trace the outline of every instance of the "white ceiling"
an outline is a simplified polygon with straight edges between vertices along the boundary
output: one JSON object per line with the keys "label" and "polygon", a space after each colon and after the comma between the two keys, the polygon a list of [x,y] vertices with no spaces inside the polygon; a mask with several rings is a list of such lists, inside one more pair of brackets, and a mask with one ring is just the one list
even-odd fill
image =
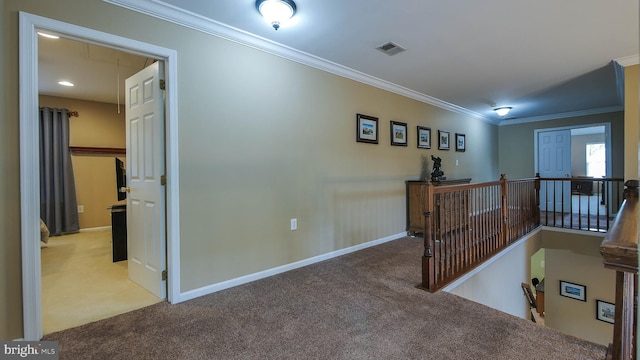
{"label": "white ceiling", "polygon": [[[38,64],[39,90],[40,94],[111,103],[124,103],[124,80],[142,69],[147,65],[151,64],[153,60],[105,47],[63,38],[57,39],[50,39],[40,36],[38,40]],[[74,83],[73,87],[60,86],[58,82],[64,80]]]}
{"label": "white ceiling", "polygon": [[[502,120],[491,110],[496,106],[513,106],[513,111],[507,117],[523,120],[547,119],[562,114],[598,113],[621,109],[621,69],[613,59],[625,64],[638,62],[639,46],[639,1],[627,0],[540,0],[536,1],[484,0],[437,1],[433,0],[350,0],[296,0],[297,12],[291,23],[276,31],[264,22],[255,8],[255,0],[225,0],[205,1],[183,0],[104,0],[142,11],[152,11],[163,18],[204,30],[225,28],[224,36],[239,39],[251,38],[250,44],[260,47],[311,59],[310,63],[321,61],[364,76],[428,102],[459,110],[493,122]],[[79,54],[89,63],[101,63],[104,80],[95,79],[95,71],[80,73],[84,65],[74,62],[72,68],[80,77],[113,89],[115,65],[105,58],[119,56],[122,79],[124,67],[141,68],[145,61],[125,61],[122,54],[93,50],[93,46],[86,45],[83,51],[65,52],[67,56]],[[53,95],[56,91],[45,83],[58,77],[63,68],[49,57],[54,54],[41,51],[41,89]],[[407,50],[391,57],[375,49],[390,41],[402,46]]]}

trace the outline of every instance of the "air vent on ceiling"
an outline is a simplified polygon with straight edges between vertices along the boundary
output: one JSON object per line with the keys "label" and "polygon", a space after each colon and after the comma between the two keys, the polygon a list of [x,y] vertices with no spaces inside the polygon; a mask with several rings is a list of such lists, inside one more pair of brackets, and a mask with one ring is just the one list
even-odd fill
{"label": "air vent on ceiling", "polygon": [[399,45],[392,42],[389,42],[384,44],[377,47],[377,49],[390,56],[394,55],[403,51],[405,51],[405,49],[400,46]]}

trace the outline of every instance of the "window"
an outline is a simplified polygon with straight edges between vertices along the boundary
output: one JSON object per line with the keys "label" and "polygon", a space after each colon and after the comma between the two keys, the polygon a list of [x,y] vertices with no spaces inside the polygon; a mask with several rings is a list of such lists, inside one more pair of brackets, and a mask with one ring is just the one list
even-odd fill
{"label": "window", "polygon": [[606,149],[604,143],[587,143],[586,146],[586,172],[587,176],[596,177],[606,177]]}

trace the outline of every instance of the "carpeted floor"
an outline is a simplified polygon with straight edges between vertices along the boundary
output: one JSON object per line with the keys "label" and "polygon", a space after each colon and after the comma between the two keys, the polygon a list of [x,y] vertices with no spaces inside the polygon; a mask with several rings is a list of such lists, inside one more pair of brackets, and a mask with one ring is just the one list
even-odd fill
{"label": "carpeted floor", "polygon": [[605,347],[578,339],[444,292],[430,294],[414,287],[420,282],[420,256],[423,247],[419,239],[403,238],[391,242],[275,276],[175,305],[162,303],[111,318],[45,336],[45,340],[60,341],[60,359],[475,359],[605,359]]}

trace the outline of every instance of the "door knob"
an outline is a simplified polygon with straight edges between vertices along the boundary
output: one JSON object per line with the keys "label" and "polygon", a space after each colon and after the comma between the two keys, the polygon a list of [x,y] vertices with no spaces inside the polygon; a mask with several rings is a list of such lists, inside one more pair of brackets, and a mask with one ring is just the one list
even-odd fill
{"label": "door knob", "polygon": [[131,188],[129,187],[121,187],[120,189],[120,193],[121,192],[125,193],[123,192],[129,193],[131,192]]}

